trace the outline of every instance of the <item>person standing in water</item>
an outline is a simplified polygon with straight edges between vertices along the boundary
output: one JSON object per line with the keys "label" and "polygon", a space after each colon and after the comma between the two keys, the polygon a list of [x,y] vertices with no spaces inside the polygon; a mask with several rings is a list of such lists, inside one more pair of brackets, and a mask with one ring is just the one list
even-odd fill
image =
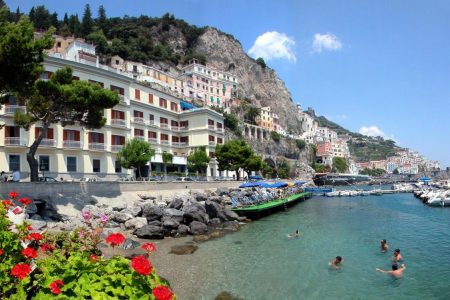
{"label": "person standing in water", "polygon": [[403,258],[400,253],[400,249],[395,249],[394,252],[394,260],[395,262],[399,262],[403,260]]}
{"label": "person standing in water", "polygon": [[376,268],[376,272],[377,271],[388,274],[394,277],[399,278],[403,276],[403,270],[407,268],[406,267],[405,264],[402,264],[399,269],[397,262],[396,264],[395,262],[393,265],[392,263],[392,270],[383,270],[379,268]]}
{"label": "person standing in water", "polygon": [[380,249],[381,247],[381,252],[387,252],[389,248],[388,243],[387,245],[386,239],[382,239],[384,240],[381,240],[381,244]]}
{"label": "person standing in water", "polygon": [[336,256],[336,258],[334,260],[330,261],[329,265],[333,268],[336,269],[341,269],[343,261],[342,257],[340,256]]}

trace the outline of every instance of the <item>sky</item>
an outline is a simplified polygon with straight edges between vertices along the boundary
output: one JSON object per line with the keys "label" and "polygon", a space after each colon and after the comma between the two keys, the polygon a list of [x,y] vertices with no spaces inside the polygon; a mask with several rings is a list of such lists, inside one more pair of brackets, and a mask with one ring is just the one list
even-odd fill
{"label": "sky", "polygon": [[22,12],[29,12],[32,6],[43,4],[52,12],[56,11],[61,19],[65,13],[78,13],[81,19],[85,4],[89,3],[95,17],[99,5],[103,4],[106,9],[107,16],[162,16],[166,11],[197,26],[213,26],[236,37],[250,56],[264,58],[268,66],[274,69],[292,94],[292,98],[305,109],[312,106],[318,115],[322,115],[350,130],[368,135],[378,135],[395,140],[401,146],[416,150],[429,159],[439,160],[442,167],[450,166],[450,139],[447,135],[450,128],[450,41],[450,1],[442,0],[425,1],[411,0],[283,0],[271,1],[245,0],[167,0],[163,1],[143,0],[111,0],[79,1],[43,0],[39,1],[21,0],[5,0],[12,11],[19,7]]}

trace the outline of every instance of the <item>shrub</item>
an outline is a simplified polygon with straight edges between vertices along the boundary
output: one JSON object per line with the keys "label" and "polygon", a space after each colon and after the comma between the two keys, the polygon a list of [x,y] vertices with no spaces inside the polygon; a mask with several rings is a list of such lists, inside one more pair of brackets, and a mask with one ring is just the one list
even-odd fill
{"label": "shrub", "polygon": [[305,148],[306,144],[304,140],[298,139],[296,140],[296,144],[299,150],[303,150]]}
{"label": "shrub", "polygon": [[281,135],[278,133],[274,131],[272,131],[271,134],[271,138],[277,143],[279,143],[281,139]]}
{"label": "shrub", "polygon": [[262,67],[263,69],[266,68],[266,64],[263,58],[262,57],[258,57],[256,60],[256,63]]}

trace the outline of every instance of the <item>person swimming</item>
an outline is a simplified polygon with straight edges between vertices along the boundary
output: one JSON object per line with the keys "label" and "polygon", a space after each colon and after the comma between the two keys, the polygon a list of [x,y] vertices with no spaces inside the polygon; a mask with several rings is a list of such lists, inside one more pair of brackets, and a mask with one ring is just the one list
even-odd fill
{"label": "person swimming", "polygon": [[300,235],[299,229],[298,229],[294,232],[296,233],[290,234],[288,234],[287,237],[290,238],[294,237],[298,238]]}
{"label": "person swimming", "polygon": [[400,249],[395,249],[394,252],[394,261],[399,262],[403,260],[403,258],[400,253]]}
{"label": "person swimming", "polygon": [[403,276],[403,272],[405,268],[406,270],[406,265],[404,264],[401,265],[399,269],[397,262],[391,265],[392,269],[393,270],[383,270],[379,268],[376,268],[376,272],[377,271],[388,274],[394,277],[399,278]]}
{"label": "person swimming", "polygon": [[340,256],[335,256],[337,257],[333,260],[329,262],[329,264],[332,268],[337,269],[341,269],[343,261],[342,257]]}
{"label": "person swimming", "polygon": [[388,243],[387,245],[386,239],[384,239],[379,242],[381,242],[380,249],[381,247],[381,252],[387,252],[389,248]]}

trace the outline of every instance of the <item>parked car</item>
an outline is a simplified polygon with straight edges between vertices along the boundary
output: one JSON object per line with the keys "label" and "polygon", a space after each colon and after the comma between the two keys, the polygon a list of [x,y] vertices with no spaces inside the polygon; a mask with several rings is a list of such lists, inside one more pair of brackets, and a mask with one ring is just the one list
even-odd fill
{"label": "parked car", "polygon": [[44,177],[42,176],[40,177],[38,177],[38,182],[59,182],[58,180],[52,177],[44,176]]}
{"label": "parked car", "polygon": [[176,181],[180,181],[185,182],[190,181],[194,181],[192,178],[188,177],[179,177],[174,180]]}

